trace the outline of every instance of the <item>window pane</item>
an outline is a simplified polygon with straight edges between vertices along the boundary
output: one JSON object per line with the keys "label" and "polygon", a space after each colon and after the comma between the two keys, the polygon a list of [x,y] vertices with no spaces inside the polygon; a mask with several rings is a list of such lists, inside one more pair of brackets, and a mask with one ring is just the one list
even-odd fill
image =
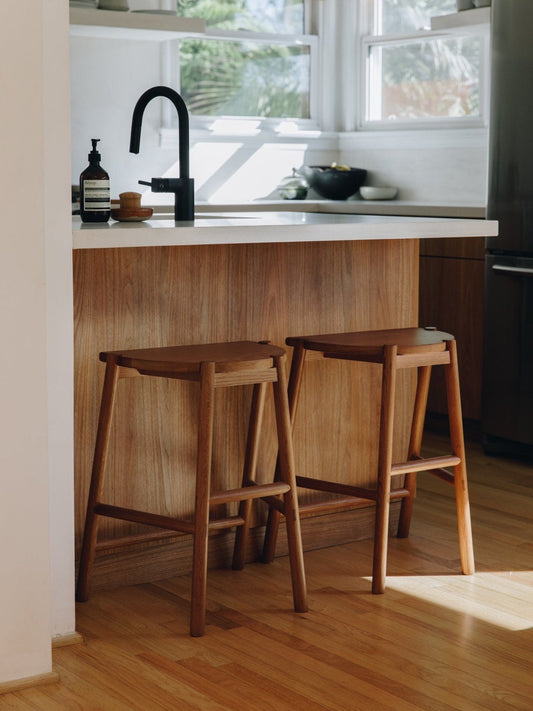
{"label": "window pane", "polygon": [[376,6],[376,20],[377,26],[374,31],[375,34],[389,34],[410,32],[430,27],[430,17],[457,12],[456,0],[375,0]]}
{"label": "window pane", "polygon": [[193,40],[180,40],[180,63],[181,93],[191,112],[199,115],[254,116],[269,118],[310,118],[310,52],[308,46],[289,46],[248,41]]}
{"label": "window pane", "polygon": [[178,13],[184,16],[205,18],[207,26],[227,30],[243,30],[267,33],[303,34],[304,30],[304,7],[303,0],[177,0]]}
{"label": "window pane", "polygon": [[471,36],[464,38],[456,38],[420,41],[371,46],[369,53],[369,93],[368,120],[394,120],[480,116],[479,83],[481,44],[480,38]]}

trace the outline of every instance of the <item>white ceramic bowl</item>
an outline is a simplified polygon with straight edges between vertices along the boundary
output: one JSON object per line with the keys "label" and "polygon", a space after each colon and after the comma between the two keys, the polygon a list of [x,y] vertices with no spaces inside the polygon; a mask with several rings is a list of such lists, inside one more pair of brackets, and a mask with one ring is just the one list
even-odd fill
{"label": "white ceramic bowl", "polygon": [[398,192],[398,188],[394,187],[384,187],[362,186],[359,191],[364,200],[387,200],[394,199]]}

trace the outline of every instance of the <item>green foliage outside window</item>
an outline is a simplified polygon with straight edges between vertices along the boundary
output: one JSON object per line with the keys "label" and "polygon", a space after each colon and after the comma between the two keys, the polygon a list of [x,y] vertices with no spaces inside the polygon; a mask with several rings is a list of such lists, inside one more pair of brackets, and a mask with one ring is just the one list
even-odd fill
{"label": "green foliage outside window", "polygon": [[[180,40],[180,78],[181,92],[191,112],[202,115],[255,116],[267,118],[309,118],[310,54],[306,45],[280,44],[250,40],[242,41],[207,39]],[[185,16],[204,18],[208,26],[223,30],[240,30],[263,33],[302,32],[303,22],[303,3],[299,0],[178,0],[178,11]]]}
{"label": "green foliage outside window", "polygon": [[[380,46],[376,45],[371,50],[376,56],[379,52],[381,87],[370,87],[370,91],[381,91],[380,115],[370,118],[385,119],[438,118],[476,116],[480,113],[479,80],[482,47],[478,37],[470,35],[466,37],[447,38],[394,42]],[[381,35],[412,33],[430,25],[430,17],[456,12],[456,0],[375,0],[381,3]]]}

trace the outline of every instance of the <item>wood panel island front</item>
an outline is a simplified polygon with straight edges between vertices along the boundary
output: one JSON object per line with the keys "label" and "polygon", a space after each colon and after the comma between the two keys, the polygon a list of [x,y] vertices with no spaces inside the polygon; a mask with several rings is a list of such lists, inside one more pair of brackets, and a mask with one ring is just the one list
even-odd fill
{"label": "wood panel island front", "polygon": [[[497,223],[482,220],[423,218],[292,212],[200,214],[194,223],[176,224],[163,214],[145,223],[86,225],[73,218],[75,341],[75,521],[77,551],[81,542],[104,369],[98,358],[99,351],[236,340],[268,340],[282,346],[289,335],[417,326],[419,238],[477,237],[497,234]],[[184,517],[191,513],[194,496],[197,392],[192,384],[159,379],[130,378],[120,383],[112,441],[107,464],[106,500],[117,505]],[[335,477],[350,484],[371,484],[376,472],[380,372],[371,364],[328,363],[318,362],[309,365],[294,433],[297,473]],[[107,543],[96,558],[92,589],[157,579],[191,571],[191,537],[103,518],[98,539]],[[217,404],[213,472],[215,489],[238,485],[241,471],[251,390],[245,387],[222,397]],[[301,521],[305,549],[372,536],[373,506]],[[396,414],[400,436],[396,444],[398,458],[405,454],[413,380],[407,373],[401,384],[401,400]],[[267,411],[267,430],[257,479],[271,479],[276,454],[273,433],[273,412]],[[231,534],[214,534],[210,548],[210,564],[225,565],[230,561]],[[265,511],[259,503],[248,558],[256,558],[260,550]],[[132,535],[130,546],[117,548],[114,540]],[[285,550],[285,540],[280,540],[279,553]]]}

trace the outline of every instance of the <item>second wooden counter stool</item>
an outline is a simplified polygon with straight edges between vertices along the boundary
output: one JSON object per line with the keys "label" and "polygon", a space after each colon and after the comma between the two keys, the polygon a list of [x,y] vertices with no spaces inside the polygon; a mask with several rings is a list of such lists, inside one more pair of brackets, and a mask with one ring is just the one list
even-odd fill
{"label": "second wooden counter stool", "polygon": [[[294,422],[307,352],[313,351],[318,357],[375,363],[382,367],[377,484],[375,489],[364,488],[306,476],[296,476],[298,486],[342,496],[337,500],[338,508],[349,507],[351,498],[376,501],[372,589],[373,593],[383,593],[386,585],[386,568],[390,501],[402,500],[397,537],[408,537],[416,483],[417,472],[428,471],[454,486],[458,524],[461,565],[463,574],[472,574],[475,570],[468,493],[456,345],[453,335],[432,329],[405,328],[401,329],[291,337],[286,339],[286,343],[294,348],[289,384],[289,403],[292,424]],[[431,370],[433,365],[443,365],[445,370],[451,449],[451,455],[421,458],[421,447]],[[392,463],[393,428],[396,376],[397,370],[406,368],[418,368],[418,378],[407,461],[399,463]],[[279,514],[271,509],[265,539],[264,560],[269,563],[274,556],[279,518]],[[313,502],[309,506],[311,513],[334,510],[335,502]],[[403,486],[391,490],[391,477],[404,474]],[[300,505],[301,514],[305,513],[307,505]]]}
{"label": "second wooden counter stool", "polygon": [[[190,630],[192,636],[202,636],[205,630],[206,589],[208,536],[210,530],[237,527],[233,564],[234,569],[243,568],[247,535],[251,520],[251,502],[260,497],[286,517],[294,607],[297,612],[305,612],[307,608],[306,588],[287,396],[284,349],[269,344],[244,341],[240,342],[104,352],[99,355],[106,367],[77,587],[77,600],[88,600],[89,584],[97,545],[98,517],[104,516],[192,534],[193,538],[193,559]],[[103,477],[118,380],[131,375],[153,376],[198,382],[200,387],[196,471],[196,490],[193,520],[185,520],[103,503]],[[254,386],[241,488],[217,492],[211,492],[211,470],[215,390],[222,387],[250,385]],[[273,384],[275,413],[279,448],[279,479],[274,483],[259,484],[254,480],[266,390],[269,381]],[[210,519],[210,506],[240,501],[238,516]]]}

